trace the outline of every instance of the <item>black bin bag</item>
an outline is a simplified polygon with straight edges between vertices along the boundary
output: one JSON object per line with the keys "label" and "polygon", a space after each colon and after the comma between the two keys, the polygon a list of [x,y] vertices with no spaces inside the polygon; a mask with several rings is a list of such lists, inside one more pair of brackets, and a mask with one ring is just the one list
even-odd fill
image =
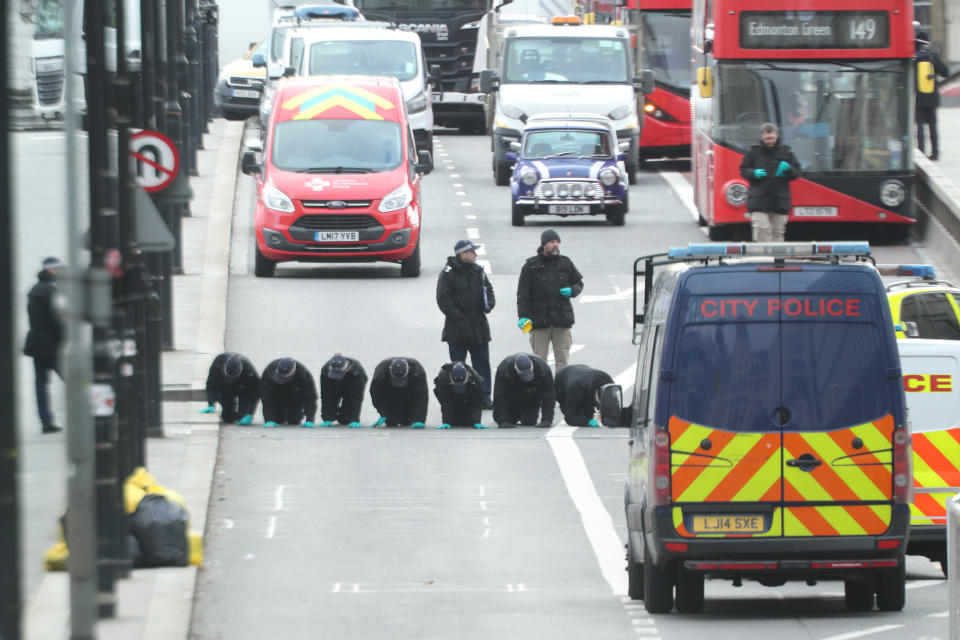
{"label": "black bin bag", "polygon": [[140,556],[136,566],[143,567],[172,566],[185,566],[189,564],[189,552],[187,534],[189,515],[184,508],[160,494],[147,494],[140,502],[136,510],[130,517],[131,532],[139,544]]}

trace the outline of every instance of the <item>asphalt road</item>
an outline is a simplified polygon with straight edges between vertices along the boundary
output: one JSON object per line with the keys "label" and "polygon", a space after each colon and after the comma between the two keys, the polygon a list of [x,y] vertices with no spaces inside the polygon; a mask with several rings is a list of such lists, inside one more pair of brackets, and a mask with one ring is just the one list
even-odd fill
{"label": "asphalt road", "polygon": [[[763,636],[814,639],[946,637],[946,585],[938,567],[920,557],[908,560],[908,607],[900,614],[848,614],[843,605],[842,582],[767,588],[754,584],[708,583],[706,612],[695,616],[651,615],[625,597],[623,491],[628,433],[618,429],[437,430],[440,409],[433,401],[425,429],[261,429],[259,414],[252,428],[223,428],[207,534],[206,563],[200,573],[192,629],[196,639],[281,637],[420,638],[666,638]],[[522,261],[535,252],[543,228],[556,228],[563,241],[561,248],[584,274],[585,290],[576,303],[573,361],[604,369],[627,387],[632,381],[635,349],[631,343],[631,266],[637,256],[705,238],[669,182],[684,193],[682,173],[645,173],[631,191],[631,211],[621,229],[587,219],[532,218],[523,229],[509,225],[509,189],[492,185],[488,137],[443,135],[436,138],[436,170],[424,180],[423,276],[401,279],[398,265],[280,265],[274,279],[253,278],[252,179],[242,176],[236,197],[226,347],[247,354],[261,368],[274,358],[290,354],[316,372],[334,350],[358,358],[369,371],[383,358],[404,354],[419,359],[432,377],[448,356],[439,335],[443,320],[434,302],[436,278],[455,241],[467,236],[484,245],[482,256],[499,298],[491,317],[493,362],[529,346],[516,327],[515,287]],[[878,247],[880,262],[924,259],[907,246]],[[368,425],[377,417],[367,401],[361,418]]]}

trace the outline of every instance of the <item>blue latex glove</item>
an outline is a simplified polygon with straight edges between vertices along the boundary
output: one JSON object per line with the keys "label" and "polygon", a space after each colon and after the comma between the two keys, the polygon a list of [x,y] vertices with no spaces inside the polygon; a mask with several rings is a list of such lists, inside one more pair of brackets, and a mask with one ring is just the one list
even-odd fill
{"label": "blue latex glove", "polygon": [[438,429],[451,429],[451,425],[445,423],[435,428]]}
{"label": "blue latex glove", "polygon": [[277,428],[278,424],[272,421],[268,421],[263,424],[264,429],[265,428]]}
{"label": "blue latex glove", "polygon": [[247,426],[245,425],[250,425],[252,422],[252,415],[250,414],[246,414],[248,415],[245,415],[239,420],[237,424],[240,425]]}
{"label": "blue latex glove", "polygon": [[333,422],[331,421],[323,421],[317,426],[322,427],[331,427],[333,426]]}
{"label": "blue latex glove", "polygon": [[564,287],[560,289],[559,290],[560,295],[566,298],[570,298],[572,295],[572,288],[570,287]]}
{"label": "blue latex glove", "polygon": [[207,414],[214,413],[215,411],[215,407],[211,405],[204,408],[198,411],[198,413],[203,414]]}
{"label": "blue latex glove", "polygon": [[599,427],[599,422],[595,419],[591,419],[588,423],[589,428],[590,427]]}
{"label": "blue latex glove", "polygon": [[475,423],[474,426],[474,428],[479,429],[489,429],[489,427],[480,423]]}
{"label": "blue latex glove", "polygon": [[304,428],[315,428],[316,426],[314,422],[310,421],[305,421],[301,426]]}
{"label": "blue latex glove", "polygon": [[767,177],[767,172],[763,169],[754,169],[753,173],[755,178],[758,178],[756,179]]}
{"label": "blue latex glove", "polygon": [[791,167],[789,163],[785,161],[781,161],[779,164],[775,174],[776,177],[780,177],[784,176]]}
{"label": "blue latex glove", "polygon": [[419,422],[416,422],[412,423],[411,428],[418,429],[420,429],[425,428],[425,424],[422,422],[417,421]]}
{"label": "blue latex glove", "polygon": [[371,428],[375,428],[380,427],[386,422],[386,418],[385,417],[381,417],[371,425]]}
{"label": "blue latex glove", "polygon": [[360,422],[354,421],[355,422],[350,422],[348,426],[350,428],[362,428],[363,426]]}
{"label": "blue latex glove", "polygon": [[520,317],[518,321],[518,328],[523,328],[526,323],[531,322],[530,319],[524,317]]}

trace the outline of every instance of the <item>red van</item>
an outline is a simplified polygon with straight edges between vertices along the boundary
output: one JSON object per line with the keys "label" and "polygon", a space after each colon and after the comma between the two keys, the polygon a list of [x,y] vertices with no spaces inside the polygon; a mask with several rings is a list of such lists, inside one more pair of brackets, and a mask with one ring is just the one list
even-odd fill
{"label": "red van", "polygon": [[283,79],[278,85],[262,150],[251,144],[243,155],[242,170],[257,180],[255,276],[272,277],[278,262],[400,262],[402,276],[417,277],[420,273],[421,175],[429,173],[433,162],[428,151],[416,150],[399,82],[391,77],[315,76]]}

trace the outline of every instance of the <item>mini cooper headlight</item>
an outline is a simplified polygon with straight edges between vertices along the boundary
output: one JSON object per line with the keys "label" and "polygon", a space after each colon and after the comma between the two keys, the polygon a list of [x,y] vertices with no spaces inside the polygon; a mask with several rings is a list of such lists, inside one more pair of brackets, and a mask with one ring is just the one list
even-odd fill
{"label": "mini cooper headlight", "polygon": [[557,188],[557,193],[558,197],[565,198],[569,197],[570,193],[570,185],[565,183],[561,183]]}
{"label": "mini cooper headlight", "polygon": [[521,175],[521,179],[523,183],[528,186],[533,186],[538,181],[539,177],[536,171],[530,170],[524,170]]}
{"label": "mini cooper headlight", "polygon": [[606,186],[612,186],[618,182],[619,176],[617,171],[611,168],[609,168],[602,171],[599,175],[601,182]]}
{"label": "mini cooper headlight", "polygon": [[571,196],[575,198],[579,198],[583,196],[584,190],[582,183],[574,183],[571,187]]}
{"label": "mini cooper headlight", "polygon": [[584,185],[583,192],[584,197],[591,198],[595,196],[596,190],[596,185],[592,183],[588,183]]}
{"label": "mini cooper headlight", "polygon": [[543,186],[542,195],[545,197],[550,198],[554,197],[556,193],[555,187],[552,183],[548,183]]}

